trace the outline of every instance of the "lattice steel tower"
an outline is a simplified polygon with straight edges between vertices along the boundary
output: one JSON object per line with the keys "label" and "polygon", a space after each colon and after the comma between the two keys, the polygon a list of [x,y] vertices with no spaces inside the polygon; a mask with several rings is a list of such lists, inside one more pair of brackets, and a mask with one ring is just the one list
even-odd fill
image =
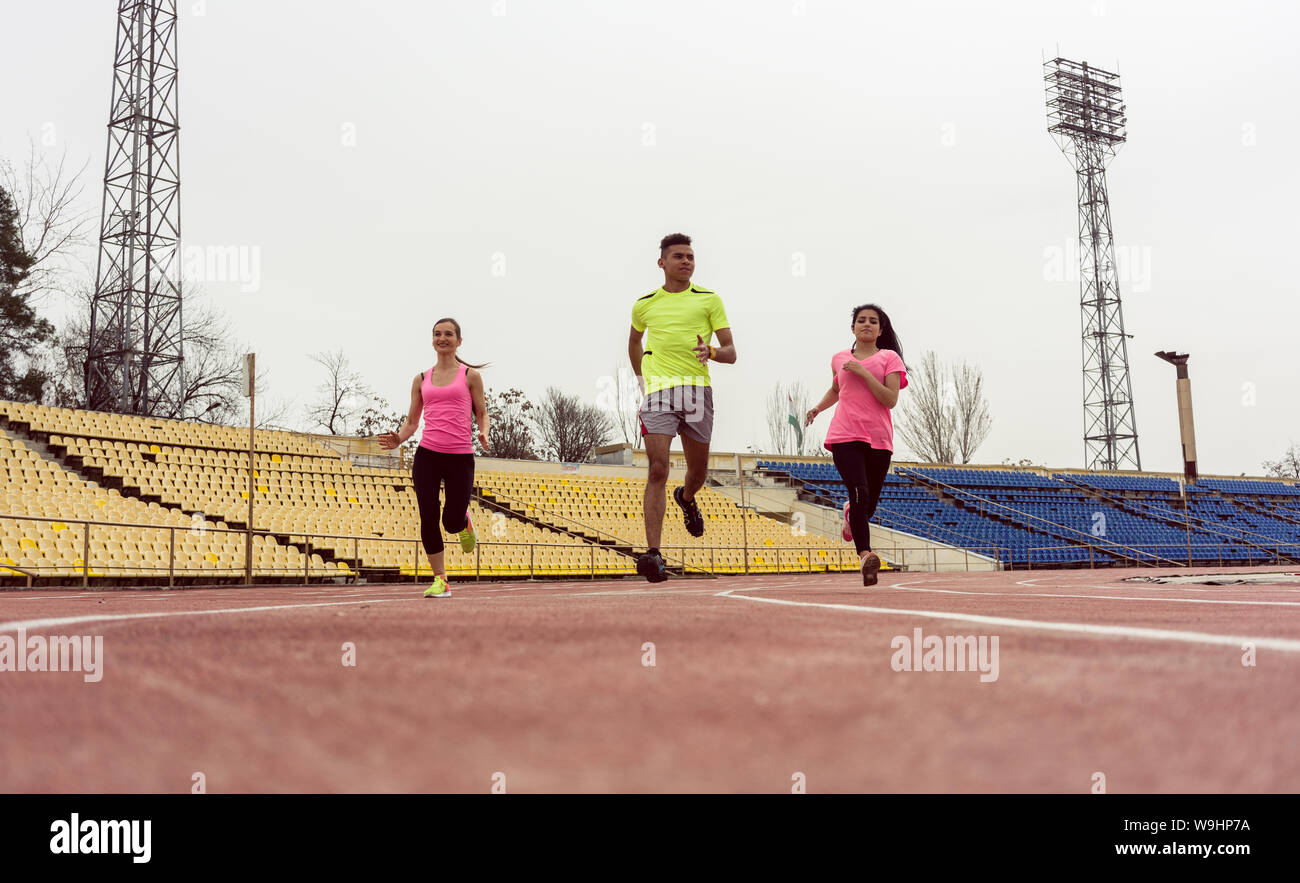
{"label": "lattice steel tower", "polygon": [[1129,466],[1141,470],[1116,262],[1104,165],[1126,139],[1126,119],[1118,75],[1059,57],[1045,63],[1049,130],[1076,171],[1078,198],[1078,226],[1083,349],[1084,437],[1086,468],[1114,470]]}
{"label": "lattice steel tower", "polygon": [[176,0],[119,0],[112,103],[110,114],[96,286],[92,304],[85,381],[88,409],[181,418],[184,398],[181,303]]}

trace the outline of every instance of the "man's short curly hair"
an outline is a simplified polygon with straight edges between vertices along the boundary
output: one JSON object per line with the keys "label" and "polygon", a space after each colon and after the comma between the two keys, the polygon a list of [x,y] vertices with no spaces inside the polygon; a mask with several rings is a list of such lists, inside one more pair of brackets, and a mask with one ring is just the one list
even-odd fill
{"label": "man's short curly hair", "polygon": [[691,245],[692,241],[690,236],[680,233],[674,233],[664,236],[660,243],[661,257],[667,248],[674,245]]}

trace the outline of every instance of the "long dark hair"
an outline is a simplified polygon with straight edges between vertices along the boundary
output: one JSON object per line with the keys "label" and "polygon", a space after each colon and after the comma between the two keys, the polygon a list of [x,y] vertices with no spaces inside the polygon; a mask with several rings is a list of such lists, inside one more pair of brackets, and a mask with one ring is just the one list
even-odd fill
{"label": "long dark hair", "polygon": [[[887,349],[895,351],[902,360],[903,351],[891,321],[885,311],[875,304],[865,304],[854,308],[852,313],[851,328],[855,323],[861,311],[870,309],[876,312],[880,319],[881,330],[876,342],[878,349]],[[852,348],[856,349],[856,339]]]}
{"label": "long dark hair", "polygon": [[[434,329],[439,324],[446,322],[450,322],[454,326],[458,340],[462,338],[461,328],[458,322],[452,318],[448,317],[437,320],[434,324]],[[466,362],[457,355],[455,357],[457,362],[472,368],[481,369],[491,364],[489,363],[475,364]]]}

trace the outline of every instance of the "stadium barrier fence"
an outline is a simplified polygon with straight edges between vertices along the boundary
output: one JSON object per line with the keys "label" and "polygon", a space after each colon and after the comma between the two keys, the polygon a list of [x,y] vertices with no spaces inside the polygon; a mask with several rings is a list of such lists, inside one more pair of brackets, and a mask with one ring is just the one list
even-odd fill
{"label": "stadium barrier fence", "polygon": [[[50,565],[9,559],[0,560],[0,580],[9,584],[19,577],[31,588],[35,579],[48,583],[119,584],[125,580],[148,580],[150,585],[176,586],[178,580],[188,580],[187,585],[249,583],[258,578],[343,583],[417,581],[432,574],[419,538],[370,536],[220,527],[208,524],[181,526],[0,513],[0,525],[21,522],[61,525],[57,532],[74,531],[80,554],[69,564],[56,555]],[[596,543],[533,543],[481,540],[476,543],[473,567],[456,567],[449,561],[448,574],[459,578],[496,579],[631,576],[626,570],[597,561],[597,549],[605,549],[634,567],[633,554]],[[692,545],[660,547],[672,570],[710,578],[722,574],[855,572],[859,564],[853,547],[830,550],[815,546]],[[936,548],[899,546],[890,551],[898,558],[887,563],[896,570],[937,571],[941,566]],[[410,544],[409,564],[383,566],[362,562],[361,542]],[[273,548],[296,549],[302,564],[267,564],[264,559],[249,561],[248,543],[275,539]],[[586,567],[569,566],[545,567],[538,553],[585,550]],[[178,559],[178,533],[205,538],[204,564],[195,564],[187,551],[185,560]],[[118,550],[95,554],[96,533],[119,529],[134,533],[105,540],[119,545]],[[484,561],[484,550],[521,549],[508,565]],[[942,564],[946,570],[970,570],[970,554],[998,555],[1001,549],[992,546],[966,551],[964,567]],[[165,561],[155,552],[144,558],[139,544],[166,545]],[[321,544],[322,540],[351,541],[351,556],[339,554],[339,543]],[[235,544],[211,542],[217,536],[241,537],[244,542]],[[136,557],[119,547],[122,542],[134,545]],[[324,551],[332,561],[312,561]],[[31,544],[46,558],[47,551],[33,540]],[[211,551],[219,547],[225,557]]]}

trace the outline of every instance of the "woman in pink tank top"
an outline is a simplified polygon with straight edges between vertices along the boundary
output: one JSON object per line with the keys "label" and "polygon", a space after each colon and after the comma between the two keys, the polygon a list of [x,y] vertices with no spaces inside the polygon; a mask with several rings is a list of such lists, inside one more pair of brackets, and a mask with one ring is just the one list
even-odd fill
{"label": "woman in pink tank top", "polygon": [[892,409],[896,406],[900,390],[908,385],[901,347],[888,315],[873,303],[854,308],[851,329],[856,340],[851,348],[835,354],[832,359],[832,385],[822,399],[805,417],[809,426],[820,412],[838,402],[825,442],[849,493],[844,508],[843,538],[853,541],[860,556],[863,586],[875,585],[881,559],[870,548],[869,520],[875,512],[892,457],[893,445]]}
{"label": "woman in pink tank top", "polygon": [[[438,319],[433,328],[433,345],[438,361],[427,371],[421,372],[412,382],[410,410],[399,431],[379,435],[380,446],[389,451],[411,438],[423,417],[424,429],[413,464],[413,479],[421,520],[421,537],[435,580],[425,593],[425,597],[450,597],[444,563],[444,545],[440,525],[452,534],[458,534],[462,549],[466,554],[473,551],[477,539],[468,513],[474,473],[473,425],[477,421],[478,437],[485,453],[488,449],[489,423],[479,365],[463,362],[456,353],[462,342],[460,325],[453,319]],[[446,504],[440,515],[439,488],[445,488]]]}

